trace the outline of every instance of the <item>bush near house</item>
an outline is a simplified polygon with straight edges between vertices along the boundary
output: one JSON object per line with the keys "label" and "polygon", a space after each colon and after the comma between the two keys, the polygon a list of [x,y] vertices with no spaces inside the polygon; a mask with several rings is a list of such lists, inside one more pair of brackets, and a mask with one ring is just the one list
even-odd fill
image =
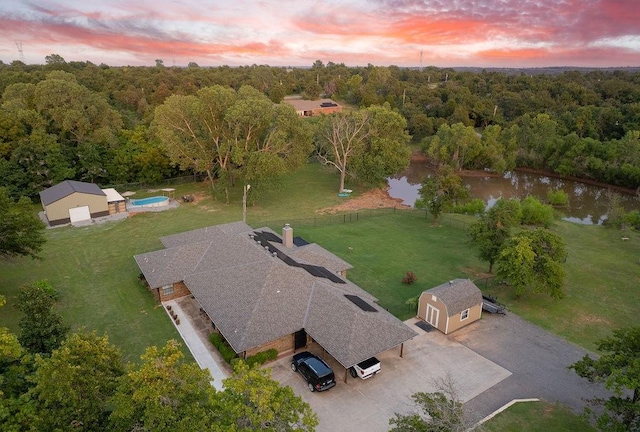
{"label": "bush near house", "polygon": [[227,363],[231,363],[232,360],[236,357],[236,353],[233,350],[219,333],[212,333],[210,336],[210,341],[216,348],[220,353],[223,358]]}
{"label": "bush near house", "polygon": [[245,363],[250,367],[256,365],[262,365],[268,361],[271,361],[276,359],[278,355],[278,351],[272,348],[258,353],[252,356],[250,356],[245,359]]}

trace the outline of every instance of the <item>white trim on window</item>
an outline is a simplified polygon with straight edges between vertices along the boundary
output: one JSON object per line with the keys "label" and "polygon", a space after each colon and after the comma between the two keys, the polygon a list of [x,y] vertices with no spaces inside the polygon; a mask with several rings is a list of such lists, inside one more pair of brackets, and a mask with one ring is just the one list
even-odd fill
{"label": "white trim on window", "polygon": [[168,296],[173,294],[174,293],[174,289],[173,285],[165,285],[167,286],[162,286],[162,296]]}
{"label": "white trim on window", "polygon": [[460,315],[460,321],[464,321],[464,320],[468,319],[469,315],[469,313],[470,309],[466,309],[462,311]]}

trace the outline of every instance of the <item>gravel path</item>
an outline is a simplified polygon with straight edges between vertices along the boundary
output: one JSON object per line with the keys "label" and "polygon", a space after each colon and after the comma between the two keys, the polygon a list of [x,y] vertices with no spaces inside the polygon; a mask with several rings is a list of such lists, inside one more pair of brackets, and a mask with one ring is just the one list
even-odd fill
{"label": "gravel path", "polygon": [[466,403],[465,407],[476,421],[514,399],[531,398],[538,398],[553,402],[559,402],[570,407],[577,413],[582,413],[584,407],[588,405],[584,399],[610,396],[602,384],[591,384],[585,379],[578,377],[568,366],[583,357],[587,351],[537,327],[513,314],[507,312],[507,316],[483,314],[483,319],[454,333],[451,337],[486,358],[512,372],[512,375],[493,387]]}

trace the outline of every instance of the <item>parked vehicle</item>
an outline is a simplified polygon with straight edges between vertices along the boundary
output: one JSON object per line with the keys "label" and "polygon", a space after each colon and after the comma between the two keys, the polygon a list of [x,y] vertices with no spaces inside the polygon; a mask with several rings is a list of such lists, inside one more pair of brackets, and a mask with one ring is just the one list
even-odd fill
{"label": "parked vehicle", "polygon": [[353,378],[359,377],[364,380],[373,376],[381,371],[381,365],[379,359],[372,357],[368,359],[355,365],[348,370]]}
{"label": "parked vehicle", "polygon": [[294,372],[298,372],[304,377],[311,392],[328,390],[336,385],[334,373],[329,365],[320,358],[309,352],[305,351],[294,355],[291,364],[291,368]]}

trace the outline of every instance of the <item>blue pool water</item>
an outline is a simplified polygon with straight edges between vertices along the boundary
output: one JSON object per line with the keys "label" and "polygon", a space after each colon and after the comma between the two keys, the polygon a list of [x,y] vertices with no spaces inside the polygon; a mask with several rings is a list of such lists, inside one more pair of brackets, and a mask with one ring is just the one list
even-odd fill
{"label": "blue pool water", "polygon": [[169,198],[164,196],[154,196],[156,197],[142,198],[144,199],[131,200],[131,204],[135,206],[149,206],[149,205],[161,203],[165,201],[168,201]]}

